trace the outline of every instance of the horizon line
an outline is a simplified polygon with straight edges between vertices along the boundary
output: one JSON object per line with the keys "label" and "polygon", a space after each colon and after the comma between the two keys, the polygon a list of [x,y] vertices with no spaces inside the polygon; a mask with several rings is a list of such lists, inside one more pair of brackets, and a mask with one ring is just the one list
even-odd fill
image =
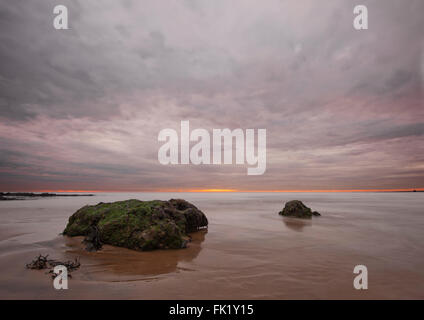
{"label": "horizon line", "polygon": [[205,189],[167,189],[145,190],[86,190],[64,189],[46,189],[26,191],[3,191],[6,192],[27,192],[68,193],[133,193],[131,192],[138,193],[168,193],[172,192],[181,193],[326,193],[361,192],[405,192],[424,191],[424,188],[405,188],[383,189],[285,189],[263,190],[246,190],[240,189],[209,188]]}

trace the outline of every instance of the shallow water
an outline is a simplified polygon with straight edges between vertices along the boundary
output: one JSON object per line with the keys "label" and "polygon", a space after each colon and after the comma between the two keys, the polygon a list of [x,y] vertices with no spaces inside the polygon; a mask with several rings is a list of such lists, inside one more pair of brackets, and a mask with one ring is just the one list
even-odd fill
{"label": "shallow water", "polygon": [[[394,299],[424,299],[424,193],[136,193],[100,193],[92,197],[71,197],[0,202],[0,298],[61,298],[198,299],[286,299],[290,298],[311,299]],[[206,214],[209,220],[209,231],[196,233],[188,249],[139,252],[107,246],[99,252],[89,253],[84,251],[79,238],[60,237],[70,215],[83,205],[122,200],[131,198],[143,200],[183,198],[193,203]],[[25,265],[39,253],[46,254],[56,259],[81,257],[82,268],[72,273],[68,290],[57,291],[53,288],[51,278],[42,271],[26,270]],[[323,215],[310,221],[285,218],[278,215],[285,201],[297,199]],[[357,291],[353,287],[353,267],[360,264],[368,267],[368,290]]]}

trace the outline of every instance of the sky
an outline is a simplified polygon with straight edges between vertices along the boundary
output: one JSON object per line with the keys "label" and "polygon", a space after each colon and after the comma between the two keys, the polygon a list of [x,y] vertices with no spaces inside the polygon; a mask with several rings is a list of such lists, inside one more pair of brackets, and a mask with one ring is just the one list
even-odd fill
{"label": "sky", "polygon": [[[424,0],[327,1],[185,0],[154,1],[146,0],[60,0],[15,0],[0,2],[0,191],[63,190],[126,191],[153,191],[215,189],[250,190],[334,190],[424,188]],[[189,120],[191,128],[267,129],[267,169],[263,175],[249,176],[245,165],[160,165],[157,152],[163,143],[158,141],[159,130],[167,128],[179,129],[182,120]],[[66,5],[69,11],[69,30],[56,30],[53,26],[53,7],[58,4]],[[369,29],[358,31],[353,28],[353,9],[359,3],[368,7]]]}

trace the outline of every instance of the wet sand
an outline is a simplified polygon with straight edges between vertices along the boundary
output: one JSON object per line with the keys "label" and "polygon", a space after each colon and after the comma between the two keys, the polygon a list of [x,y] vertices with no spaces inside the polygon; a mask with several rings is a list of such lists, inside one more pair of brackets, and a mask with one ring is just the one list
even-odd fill
{"label": "wet sand", "polygon": [[[358,194],[242,194],[128,194],[116,193],[84,198],[24,200],[0,203],[0,299],[45,299],[329,299],[424,299],[424,239],[423,194]],[[166,200],[177,197],[187,199],[205,212],[210,222],[208,231],[195,233],[188,249],[139,252],[105,245],[101,251],[91,253],[84,250],[80,237],[72,238],[60,236],[70,215],[83,205],[133,198],[144,200],[161,199]],[[50,258],[70,260],[80,256],[81,268],[72,273],[68,290],[54,290],[50,276],[43,271],[27,270],[24,265],[40,254],[49,254]],[[285,218],[277,214],[284,202],[293,199],[299,199],[324,215],[309,221]],[[353,267],[361,263],[368,267],[369,288],[366,292],[353,289]]]}

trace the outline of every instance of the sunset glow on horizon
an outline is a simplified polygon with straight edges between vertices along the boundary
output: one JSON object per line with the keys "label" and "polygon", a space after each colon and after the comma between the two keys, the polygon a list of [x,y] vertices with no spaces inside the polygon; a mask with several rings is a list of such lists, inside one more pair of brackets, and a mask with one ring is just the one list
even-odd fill
{"label": "sunset glow on horizon", "polygon": [[334,190],[330,189],[314,190],[259,190],[225,189],[213,188],[215,189],[174,189],[152,190],[128,190],[124,191],[114,190],[38,190],[24,191],[22,192],[49,193],[238,193],[236,192],[243,193],[309,193],[340,193],[347,192],[345,193],[364,192],[403,192],[424,191],[424,188],[411,188],[389,189],[352,189]]}

